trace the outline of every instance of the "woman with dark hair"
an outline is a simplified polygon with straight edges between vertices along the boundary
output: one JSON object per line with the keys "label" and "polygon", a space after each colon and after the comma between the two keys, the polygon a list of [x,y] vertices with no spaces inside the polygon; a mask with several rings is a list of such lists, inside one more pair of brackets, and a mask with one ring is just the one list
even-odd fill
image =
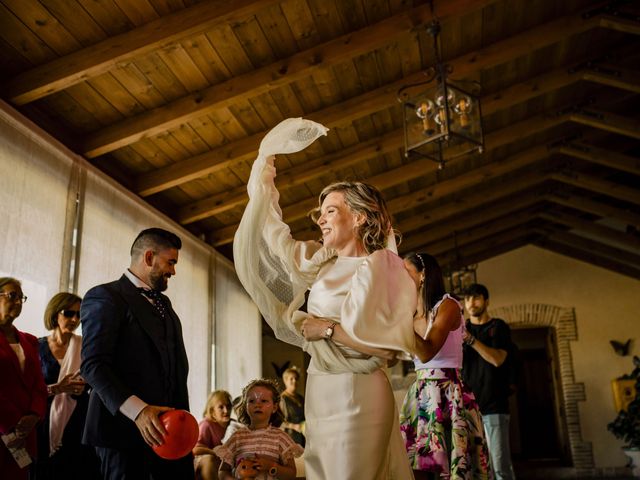
{"label": "woman with dark hair", "polygon": [[446,293],[441,269],[435,258],[425,253],[411,253],[404,258],[405,265],[418,291],[418,305],[414,320],[415,331],[423,339],[419,342],[418,355],[414,360],[416,379],[407,392],[400,414],[400,423],[405,445],[416,480],[440,478],[463,479],[486,479],[492,477],[482,423],[478,407],[472,392],[463,384],[460,373],[462,365],[462,340],[464,325],[461,306],[454,297]]}
{"label": "woman with dark hair", "polygon": [[20,282],[16,278],[2,277],[0,281],[0,433],[0,474],[4,480],[26,480],[29,474],[29,465],[36,456],[36,425],[45,415],[47,392],[43,378],[38,353],[37,339],[32,335],[19,331],[13,324],[22,311],[22,307],[27,298],[23,293]]}
{"label": "woman with dark hair", "polygon": [[61,292],[52,297],[45,308],[44,325],[51,332],[48,336],[39,338],[39,353],[44,377],[48,392],[48,409],[44,420],[38,428],[38,443],[40,455],[35,470],[37,480],[63,478],[72,480],[98,478],[99,474],[98,460],[93,448],[81,444],[88,404],[89,395],[86,383],[80,376],[82,338],[74,333],[80,324],[80,312],[81,298],[73,293]]}

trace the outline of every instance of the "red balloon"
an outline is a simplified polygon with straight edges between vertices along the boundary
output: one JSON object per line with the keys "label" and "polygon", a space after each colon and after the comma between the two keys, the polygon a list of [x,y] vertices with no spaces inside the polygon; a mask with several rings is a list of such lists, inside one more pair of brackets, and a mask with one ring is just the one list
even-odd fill
{"label": "red balloon", "polygon": [[165,459],[173,460],[181,458],[185,456],[193,449],[197,442],[199,434],[199,430],[197,421],[188,411],[182,410],[173,410],[163,413],[160,417],[167,432],[162,445],[152,447],[156,454]]}

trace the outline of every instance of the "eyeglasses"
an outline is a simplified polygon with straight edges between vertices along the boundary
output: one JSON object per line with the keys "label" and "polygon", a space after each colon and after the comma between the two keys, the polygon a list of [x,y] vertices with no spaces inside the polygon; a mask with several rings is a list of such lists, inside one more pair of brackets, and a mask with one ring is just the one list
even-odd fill
{"label": "eyeglasses", "polygon": [[1,296],[7,297],[10,301],[15,302],[19,300],[21,303],[25,303],[27,300],[27,296],[18,293],[14,291],[10,291],[12,292],[4,292],[0,293],[0,297]]}
{"label": "eyeglasses", "polygon": [[80,318],[80,312],[79,310],[75,310],[65,309],[60,312],[63,316],[70,319],[76,316],[79,318]]}

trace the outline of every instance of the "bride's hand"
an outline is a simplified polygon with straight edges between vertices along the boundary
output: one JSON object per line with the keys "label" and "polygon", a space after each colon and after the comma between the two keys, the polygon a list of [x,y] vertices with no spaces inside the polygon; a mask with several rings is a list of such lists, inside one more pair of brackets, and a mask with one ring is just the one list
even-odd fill
{"label": "bride's hand", "polygon": [[301,327],[301,333],[307,341],[315,341],[325,339],[325,333],[327,329],[331,324],[328,320],[317,317],[310,315],[302,322]]}

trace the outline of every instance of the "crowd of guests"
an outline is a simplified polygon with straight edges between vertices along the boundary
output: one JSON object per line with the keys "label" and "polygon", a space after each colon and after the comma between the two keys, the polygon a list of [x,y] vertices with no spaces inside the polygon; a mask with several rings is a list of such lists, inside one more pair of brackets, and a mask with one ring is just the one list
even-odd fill
{"label": "crowd of guests", "polygon": [[[285,371],[283,393],[268,379],[255,380],[245,387],[235,409],[240,427],[231,418],[231,395],[218,390],[209,397],[193,454],[172,461],[159,457],[151,447],[162,445],[167,432],[159,416],[172,409],[189,410],[187,379],[189,369],[180,320],[164,292],[175,273],[182,242],[176,234],[156,227],[141,231],[132,243],[130,264],[119,279],[91,288],[83,299],[65,292],[51,298],[43,319],[51,334],[40,340],[13,327],[26,299],[18,279],[0,278],[0,434],[0,471],[5,479],[27,479],[29,471],[39,478],[143,480],[230,478],[296,478],[297,460],[304,452],[304,474],[308,480],[376,480],[422,478],[490,478],[513,479],[508,449],[507,371],[513,352],[506,323],[487,315],[488,289],[477,285],[464,298],[470,317],[465,325],[459,300],[445,291],[441,269],[433,257],[423,253],[401,258],[395,253],[395,233],[382,194],[373,186],[359,182],[336,182],[324,188],[312,217],[322,232],[322,241],[295,242],[282,218],[275,183],[275,154],[298,152],[327,132],[323,126],[303,119],[287,119],[264,137],[248,183],[249,200],[233,244],[237,276],[278,338],[309,352],[305,400],[296,393],[297,370]],[[417,375],[398,414],[385,368],[408,356],[413,357]],[[82,339],[73,333],[82,322]]]}
{"label": "crowd of guests", "polygon": [[[414,361],[416,380],[407,393],[400,412],[400,430],[414,478],[491,478],[491,464],[499,478],[514,478],[508,448],[508,427],[495,431],[508,411],[509,369],[500,369],[512,349],[507,325],[499,319],[492,319],[487,315],[488,291],[483,285],[472,285],[464,298],[470,318],[465,327],[461,306],[456,297],[446,293],[440,267],[432,255],[412,253],[403,260],[419,294],[413,327],[424,342]],[[82,338],[74,333],[80,324],[81,297],[64,291],[53,296],[45,308],[44,325],[52,333],[38,339],[15,328],[12,323],[19,317],[26,298],[17,279],[0,278],[0,364],[7,373],[1,387],[2,417],[0,427],[9,437],[1,451],[0,470],[7,473],[7,478],[56,479],[102,478],[99,459],[94,449],[82,442],[91,388],[80,374]],[[305,420],[304,397],[296,391],[301,371],[292,366],[282,373],[283,389],[267,379],[252,381],[234,403],[230,394],[222,389],[212,392],[207,400],[193,453],[195,478],[201,480],[236,478],[296,478],[295,458],[302,456],[305,444]],[[25,450],[32,462],[28,468],[21,468],[9,450]],[[496,452],[489,456],[484,432]],[[476,396],[483,406],[481,415]],[[468,385],[474,386],[475,397]],[[460,371],[466,372],[465,382]]]}

